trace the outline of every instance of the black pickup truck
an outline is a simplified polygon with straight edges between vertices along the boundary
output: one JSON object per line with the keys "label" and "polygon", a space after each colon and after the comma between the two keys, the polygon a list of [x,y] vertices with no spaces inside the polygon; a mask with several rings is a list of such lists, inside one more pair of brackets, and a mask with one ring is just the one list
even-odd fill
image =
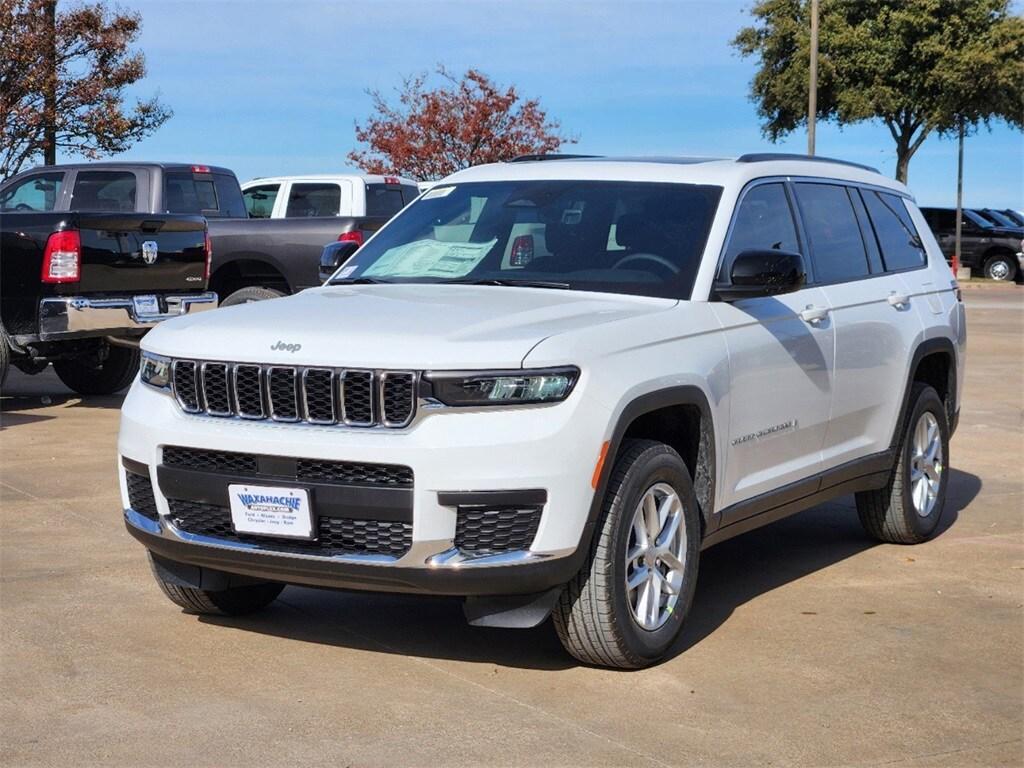
{"label": "black pickup truck", "polygon": [[60,191],[54,184],[43,181],[33,184],[34,197],[26,193],[17,200],[0,198],[0,384],[12,365],[29,374],[40,373],[50,362],[63,383],[80,394],[108,394],[128,386],[139,367],[138,338],[156,323],[169,318],[215,308],[217,295],[205,290],[209,266],[209,247],[205,220],[201,216],[107,212],[35,212],[32,204]]}
{"label": "black pickup truck", "polygon": [[249,219],[237,177],[228,168],[181,163],[135,162],[102,162],[38,167],[14,176],[0,184],[0,199],[7,199],[9,209],[38,210],[41,203],[32,197],[35,183],[44,183],[57,188],[41,210],[66,211],[86,210],[160,214],[193,214],[207,218],[213,254],[209,287],[228,305],[284,295],[319,284],[320,257],[325,245],[341,240],[357,243],[388,221],[389,217],[322,216],[275,219]]}

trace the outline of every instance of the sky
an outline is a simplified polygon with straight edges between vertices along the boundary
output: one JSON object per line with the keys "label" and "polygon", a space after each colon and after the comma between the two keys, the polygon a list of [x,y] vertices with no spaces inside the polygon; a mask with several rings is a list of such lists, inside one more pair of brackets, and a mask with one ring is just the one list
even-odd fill
{"label": "sky", "polygon": [[[761,151],[806,152],[806,133],[802,130],[774,145],[764,139],[748,89],[756,62],[740,58],[728,42],[747,23],[750,0],[721,0],[652,2],[455,0],[350,2],[307,2],[303,0],[119,0],[119,6],[140,11],[144,23],[138,46],[146,55],[147,75],[131,92],[144,98],[156,93],[175,113],[165,125],[119,158],[193,162],[230,166],[242,181],[258,176],[347,171],[346,154],[355,147],[354,125],[372,112],[368,88],[392,94],[404,77],[443,65],[457,74],[476,67],[503,85],[514,84],[522,95],[534,98],[580,142],[564,151],[613,155],[733,155]],[[1024,208],[1024,135],[1001,123],[968,138],[965,151],[965,205]],[[885,125],[874,123],[846,127],[818,124],[817,153],[872,165],[891,176],[895,167],[895,146]],[[956,186],[956,141],[930,136],[911,161],[909,185],[922,205],[954,205]]]}

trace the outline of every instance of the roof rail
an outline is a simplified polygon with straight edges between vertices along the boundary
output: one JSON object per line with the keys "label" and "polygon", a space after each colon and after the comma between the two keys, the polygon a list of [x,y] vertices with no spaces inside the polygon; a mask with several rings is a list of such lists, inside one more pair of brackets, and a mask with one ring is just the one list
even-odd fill
{"label": "roof rail", "polygon": [[833,158],[792,153],[749,153],[737,158],[736,162],[751,163],[784,160],[830,163],[854,167],[876,173],[880,173],[878,169],[867,165]]}
{"label": "roof rail", "polygon": [[543,161],[559,160],[580,159],[592,159],[602,157],[598,155],[578,154],[529,154],[516,157],[506,162],[520,162]]}

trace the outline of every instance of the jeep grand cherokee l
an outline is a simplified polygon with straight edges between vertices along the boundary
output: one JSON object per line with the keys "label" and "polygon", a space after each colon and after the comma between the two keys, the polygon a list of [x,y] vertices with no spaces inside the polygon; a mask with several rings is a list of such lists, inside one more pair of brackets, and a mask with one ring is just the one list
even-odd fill
{"label": "jeep grand cherokee l", "polygon": [[881,541],[911,544],[934,536],[942,513],[963,375],[965,324],[957,284],[907,188],[864,167],[792,156],[750,155],[733,160],[537,159],[471,168],[436,184],[371,238],[325,285],[295,296],[167,322],[146,336],[141,374],[124,403],[119,443],[121,489],[127,530],[147,548],[158,583],[171,600],[189,612],[239,614],[270,604],[286,584],[458,596],[474,625],[533,627],[550,616],[567,651],[586,663],[634,669],[662,659],[687,619],[703,548],[842,494],[854,493],[863,527]]}

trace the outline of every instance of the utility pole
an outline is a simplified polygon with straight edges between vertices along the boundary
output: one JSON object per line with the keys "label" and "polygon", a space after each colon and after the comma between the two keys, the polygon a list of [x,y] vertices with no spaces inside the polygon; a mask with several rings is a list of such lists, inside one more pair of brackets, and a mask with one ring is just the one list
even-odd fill
{"label": "utility pole", "polygon": [[44,80],[44,101],[43,110],[45,123],[44,128],[44,163],[48,165],[56,164],[56,120],[57,116],[56,99],[57,82],[56,23],[56,0],[48,0],[45,5],[46,27],[46,74]]}
{"label": "utility pole", "polygon": [[961,253],[962,220],[963,210],[962,206],[963,186],[964,148],[965,128],[964,120],[961,115],[958,122],[958,164],[957,187],[956,219],[955,228],[955,245],[952,263],[954,277],[958,275]]}
{"label": "utility pole", "polygon": [[814,156],[815,152],[817,97],[817,80],[819,36],[819,0],[811,0],[810,44],[808,108],[807,124],[808,128],[808,155]]}

